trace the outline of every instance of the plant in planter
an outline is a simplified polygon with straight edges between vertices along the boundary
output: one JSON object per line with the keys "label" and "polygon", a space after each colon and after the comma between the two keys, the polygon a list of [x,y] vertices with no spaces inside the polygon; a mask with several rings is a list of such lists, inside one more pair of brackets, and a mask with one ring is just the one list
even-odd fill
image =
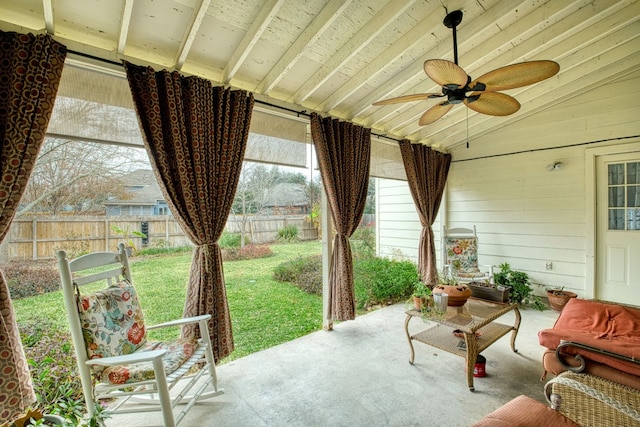
{"label": "plant in planter", "polygon": [[128,224],[126,227],[122,228],[112,223],[111,228],[116,234],[121,235],[124,240],[125,244],[127,248],[131,248],[131,251],[128,251],[128,255],[131,255],[131,252],[135,252],[137,249],[133,241],[133,237],[147,238],[146,234],[136,230],[132,230]]}
{"label": "plant in planter", "polygon": [[496,286],[510,287],[510,301],[522,305],[530,305],[531,307],[540,311],[544,310],[546,307],[539,296],[532,295],[533,289],[530,285],[530,280],[528,274],[522,271],[512,270],[508,263],[504,263],[500,265],[500,271],[494,274],[494,279]]}
{"label": "plant in planter", "polygon": [[421,311],[428,306],[428,298],[431,296],[432,292],[430,288],[420,280],[417,280],[414,284],[414,289],[412,294],[414,307],[417,310]]}
{"label": "plant in planter", "polygon": [[509,300],[510,286],[498,285],[491,283],[487,280],[481,282],[477,281],[467,283],[472,292],[472,297],[499,302],[506,302]]}
{"label": "plant in planter", "polygon": [[548,288],[546,290],[550,305],[553,310],[560,312],[571,298],[576,298],[577,294],[573,292],[569,291],[565,291],[563,285],[562,287]]}

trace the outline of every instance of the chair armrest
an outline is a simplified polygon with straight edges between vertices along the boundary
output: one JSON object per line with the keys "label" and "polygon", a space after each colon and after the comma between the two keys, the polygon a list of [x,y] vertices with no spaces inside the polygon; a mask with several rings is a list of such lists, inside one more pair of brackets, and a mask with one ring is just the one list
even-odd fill
{"label": "chair armrest", "polygon": [[155,329],[181,325],[195,323],[199,322],[203,320],[207,320],[212,316],[209,314],[204,314],[206,315],[201,315],[187,318],[179,319],[147,327],[147,330],[151,330]]}
{"label": "chair armrest", "polygon": [[88,365],[109,366],[113,366],[151,361],[155,359],[161,358],[166,354],[167,350],[162,350],[142,351],[126,355],[92,359],[85,362]]}

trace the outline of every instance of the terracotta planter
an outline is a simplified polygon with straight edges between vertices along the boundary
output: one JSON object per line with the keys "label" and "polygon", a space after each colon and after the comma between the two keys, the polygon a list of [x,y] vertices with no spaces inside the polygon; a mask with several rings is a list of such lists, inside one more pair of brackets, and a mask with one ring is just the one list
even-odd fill
{"label": "terracotta planter", "polygon": [[468,298],[472,295],[472,292],[468,286],[463,284],[453,286],[451,285],[438,285],[433,288],[433,293],[445,293],[449,296],[448,299],[448,306],[463,306],[466,302]]}
{"label": "terracotta planter", "polygon": [[554,291],[547,291],[547,295],[551,308],[556,311],[561,312],[564,307],[568,301],[572,298],[576,298],[578,294],[568,291],[563,291],[559,294],[554,294]]}

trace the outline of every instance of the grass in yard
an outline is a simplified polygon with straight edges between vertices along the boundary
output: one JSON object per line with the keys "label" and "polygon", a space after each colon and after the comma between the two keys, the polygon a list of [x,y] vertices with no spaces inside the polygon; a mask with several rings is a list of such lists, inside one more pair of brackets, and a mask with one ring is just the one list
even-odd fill
{"label": "grass in yard", "polygon": [[[223,361],[232,360],[294,339],[320,329],[322,325],[322,300],[320,296],[310,295],[291,284],[278,282],[273,279],[274,268],[285,260],[321,252],[321,243],[316,241],[272,245],[273,257],[241,261],[228,261],[224,263],[227,297],[231,315],[235,346],[235,351]],[[181,253],[173,255],[135,257],[131,259],[133,280],[138,291],[148,325],[154,324],[182,317],[187,283],[191,261],[191,253]],[[52,327],[68,329],[62,294],[58,291],[42,295],[13,301],[18,323],[30,321],[45,321]],[[161,338],[150,333],[151,339]]]}

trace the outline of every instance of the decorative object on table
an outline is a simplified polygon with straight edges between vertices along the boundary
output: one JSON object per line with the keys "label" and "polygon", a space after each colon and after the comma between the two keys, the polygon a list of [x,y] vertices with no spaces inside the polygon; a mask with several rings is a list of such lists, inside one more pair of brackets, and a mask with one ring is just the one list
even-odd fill
{"label": "decorative object on table", "polygon": [[414,283],[414,288],[412,296],[413,298],[414,308],[419,311],[423,310],[429,306],[428,302],[432,294],[432,292],[430,288],[419,279]]}
{"label": "decorative object on table", "polygon": [[552,309],[556,311],[561,312],[568,301],[572,298],[576,298],[577,294],[573,292],[564,290],[564,287],[558,287],[552,288],[546,290],[549,303]]}
{"label": "decorative object on table", "polygon": [[512,270],[509,264],[505,262],[499,266],[501,270],[493,275],[496,286],[510,287],[510,293],[509,301],[523,306],[528,305],[537,310],[542,311],[547,307],[538,296],[533,295],[533,289],[530,285],[529,275],[523,271]]}
{"label": "decorative object on table", "polygon": [[470,288],[465,284],[460,284],[455,276],[450,273],[446,274],[442,274],[439,279],[439,284],[435,286],[432,291],[434,294],[445,293],[448,295],[448,306],[452,306],[456,307],[463,306],[472,294]]}
{"label": "decorative object on table", "polygon": [[499,302],[505,302],[509,301],[510,290],[509,286],[498,285],[487,282],[479,282],[475,281],[467,284],[472,292],[472,297]]}

